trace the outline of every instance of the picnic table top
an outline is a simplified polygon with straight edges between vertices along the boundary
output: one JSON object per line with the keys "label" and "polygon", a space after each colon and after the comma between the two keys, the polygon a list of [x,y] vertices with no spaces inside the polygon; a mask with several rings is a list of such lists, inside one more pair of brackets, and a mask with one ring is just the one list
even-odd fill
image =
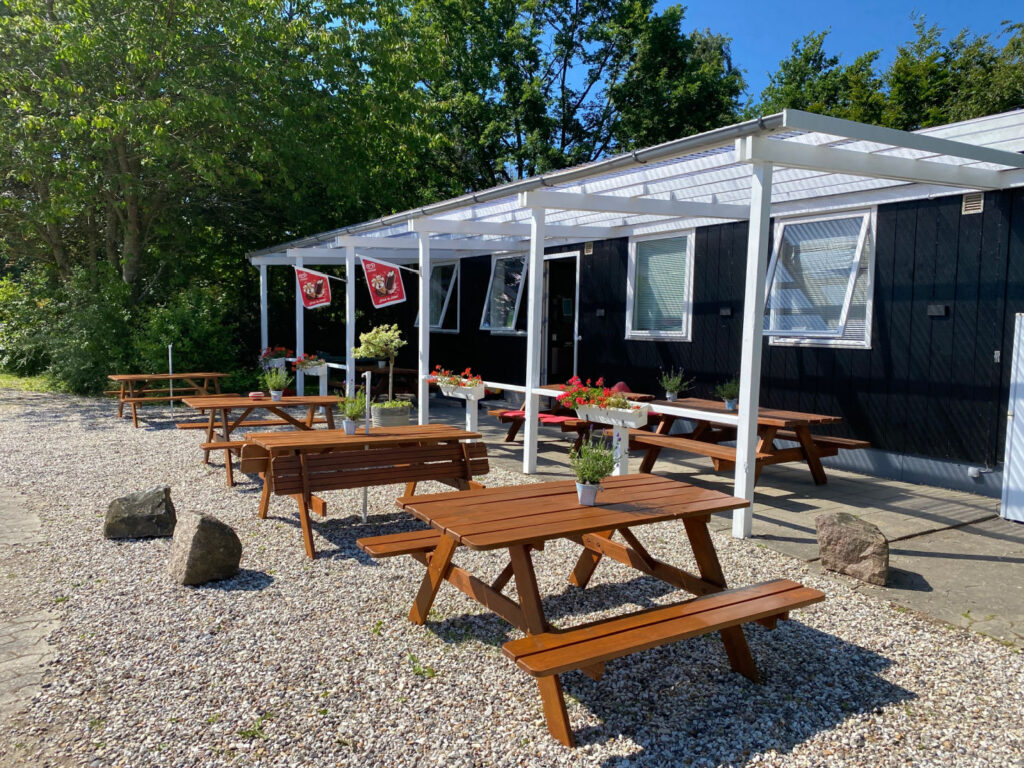
{"label": "picnic table top", "polygon": [[419,440],[434,442],[481,439],[482,434],[443,424],[431,424],[373,428],[368,436],[362,427],[353,435],[347,435],[343,429],[327,429],[310,431],[264,432],[248,433],[245,437],[246,441],[270,450],[282,450],[351,445],[370,445],[383,446],[406,443]]}
{"label": "picnic table top", "polygon": [[167,380],[181,378],[225,378],[229,374],[214,372],[184,372],[180,373],[130,374],[114,374],[108,375],[108,379],[115,382],[146,381]]}
{"label": "picnic table top", "polygon": [[254,399],[247,396],[219,395],[199,395],[187,397],[182,400],[187,406],[198,409],[208,409],[212,408],[227,409],[302,406],[335,406],[338,402],[338,396],[285,396],[278,400],[273,400],[268,396],[258,399]]}
{"label": "picnic table top", "polygon": [[488,550],[686,517],[698,517],[748,506],[748,501],[724,493],[649,474],[634,474],[605,478],[595,507],[579,505],[574,481],[557,481],[508,487],[497,487],[419,496],[403,496],[396,501],[402,508],[471,549]]}
{"label": "picnic table top", "polygon": [[[783,428],[840,423],[843,419],[838,416],[815,414],[760,407],[758,413],[758,424]],[[735,415],[737,411],[728,411],[723,401],[690,397],[679,399],[675,401],[655,400],[650,403],[654,412],[664,412],[671,416],[671,408],[684,408],[709,412],[709,421],[714,421],[715,415]]]}

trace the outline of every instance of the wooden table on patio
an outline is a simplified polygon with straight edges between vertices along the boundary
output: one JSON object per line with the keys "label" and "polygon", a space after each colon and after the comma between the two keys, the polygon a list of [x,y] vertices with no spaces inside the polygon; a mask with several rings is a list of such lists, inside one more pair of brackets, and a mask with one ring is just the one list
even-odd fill
{"label": "wooden table on patio", "polygon": [[[661,451],[665,448],[709,456],[718,471],[735,466],[736,448],[720,444],[736,438],[736,428],[721,421],[720,416],[736,413],[726,410],[724,402],[697,398],[685,398],[675,401],[654,400],[651,404],[652,410],[661,416],[661,420],[653,432],[630,430],[630,445],[646,447],[646,453],[640,467],[640,472],[651,472]],[[806,462],[816,484],[826,484],[827,478],[820,458],[836,455],[839,449],[857,449],[869,447],[869,443],[859,440],[812,434],[811,427],[841,423],[842,417],[807,413],[761,407],[758,411],[758,441],[755,454],[757,477],[764,465],[798,461]],[[696,421],[692,432],[678,435],[668,434],[678,418]],[[678,407],[703,412],[707,417],[701,418],[673,413]],[[780,448],[775,445],[776,438],[798,442],[796,447]]]}
{"label": "wooden table on patio", "polygon": [[[400,498],[397,504],[432,527],[428,530],[360,539],[357,544],[374,557],[409,554],[428,568],[410,611],[410,621],[423,625],[442,583],[448,582],[528,635],[526,639],[505,644],[505,654],[515,659],[518,665],[537,677],[550,731],[564,744],[574,743],[557,674],[572,669],[580,669],[597,680],[603,672],[605,661],[687,637],[719,630],[733,669],[755,680],[758,673],[739,624],[787,616],[790,607],[820,600],[824,595],[784,580],[722,594],[727,586],[708,527],[711,513],[747,506],[746,500],[666,478],[649,475],[625,475],[606,479],[596,507],[581,507],[571,480]],[[568,581],[584,588],[602,558],[608,557],[695,595],[697,599],[592,623],[579,628],[553,630],[545,616],[532,562],[532,552],[557,539],[567,539],[584,547]],[[682,519],[699,576],[652,557],[633,532],[642,525]],[[490,585],[452,562],[459,546],[475,550],[508,550],[508,564]],[[526,659],[534,653],[554,650],[560,655],[558,663]],[[518,602],[503,594],[504,587],[514,577]],[[706,602],[711,594],[722,604]],[[611,540],[617,532],[625,543]],[[536,647],[523,647],[536,640]]]}
{"label": "wooden table on patio", "polygon": [[[134,427],[138,427],[137,405],[149,402],[170,402],[192,396],[201,396],[220,393],[220,379],[225,378],[228,374],[213,372],[185,372],[187,373],[135,374],[118,374],[108,375],[108,379],[119,385],[119,389],[107,393],[117,395],[118,401],[117,417],[122,418],[124,405],[129,404]],[[151,385],[163,383],[169,386],[155,388]],[[183,385],[174,387],[176,381],[182,381]],[[172,397],[170,393],[173,387],[177,393]]]}

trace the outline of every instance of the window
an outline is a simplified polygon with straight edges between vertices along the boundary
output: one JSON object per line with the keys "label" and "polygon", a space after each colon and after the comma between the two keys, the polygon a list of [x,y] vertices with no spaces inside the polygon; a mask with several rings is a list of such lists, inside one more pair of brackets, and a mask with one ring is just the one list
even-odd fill
{"label": "window", "polygon": [[871,211],[830,217],[777,222],[774,252],[769,269],[766,302],[765,331],[771,344],[832,346],[870,348],[871,290],[874,215]]}
{"label": "window", "polygon": [[693,232],[685,234],[630,242],[627,292],[626,339],[649,340],[664,339],[690,341],[692,297]]}
{"label": "window", "polygon": [[[460,266],[458,262],[431,264],[430,281],[430,331],[440,333],[458,333],[460,329],[460,307],[459,284]],[[414,326],[420,325],[418,315]]]}
{"label": "window", "polygon": [[483,330],[489,330],[494,333],[521,333],[525,332],[519,319],[519,311],[524,292],[526,268],[526,255],[498,256],[492,259],[491,274],[480,327]]}

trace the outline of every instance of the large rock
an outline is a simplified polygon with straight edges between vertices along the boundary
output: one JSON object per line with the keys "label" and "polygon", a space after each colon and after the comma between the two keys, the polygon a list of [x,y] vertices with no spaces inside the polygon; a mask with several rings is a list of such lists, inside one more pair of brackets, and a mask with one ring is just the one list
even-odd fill
{"label": "large rock", "polygon": [[889,564],[889,544],[885,536],[877,526],[844,512],[819,515],[816,519],[817,537],[822,564],[825,569],[846,574],[872,584],[885,586]]}
{"label": "large rock", "polygon": [[204,514],[187,514],[177,523],[172,544],[168,572],[174,580],[183,585],[195,585],[228,578],[238,574],[242,548],[241,542],[233,529],[213,516]]}
{"label": "large rock", "polygon": [[171,499],[169,486],[158,486],[147,490],[138,492],[113,500],[109,505],[104,522],[103,535],[109,539],[157,537],[169,537],[174,533],[176,522],[176,513]]}

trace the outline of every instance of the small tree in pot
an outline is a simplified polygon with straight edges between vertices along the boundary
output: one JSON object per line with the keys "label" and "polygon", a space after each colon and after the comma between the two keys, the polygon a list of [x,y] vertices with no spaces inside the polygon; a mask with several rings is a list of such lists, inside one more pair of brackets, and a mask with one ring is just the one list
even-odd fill
{"label": "small tree in pot", "polygon": [[[385,403],[377,404],[372,406],[374,425],[386,425],[401,423],[408,420],[408,410],[411,404],[407,401],[395,401],[393,393],[393,374],[394,364],[397,352],[407,344],[401,337],[401,332],[397,324],[385,325],[374,327],[371,331],[360,334],[360,346],[353,348],[353,356],[361,358],[369,358],[386,359],[389,367],[388,380],[388,398]],[[389,412],[386,416],[385,411]]]}
{"label": "small tree in pot", "polygon": [[576,475],[577,480],[576,484],[579,501],[581,505],[594,506],[596,502],[596,495],[600,487],[600,482],[611,474],[615,466],[615,460],[612,450],[604,445],[604,441],[589,439],[581,444],[579,449],[575,449],[570,452],[570,465]]}

